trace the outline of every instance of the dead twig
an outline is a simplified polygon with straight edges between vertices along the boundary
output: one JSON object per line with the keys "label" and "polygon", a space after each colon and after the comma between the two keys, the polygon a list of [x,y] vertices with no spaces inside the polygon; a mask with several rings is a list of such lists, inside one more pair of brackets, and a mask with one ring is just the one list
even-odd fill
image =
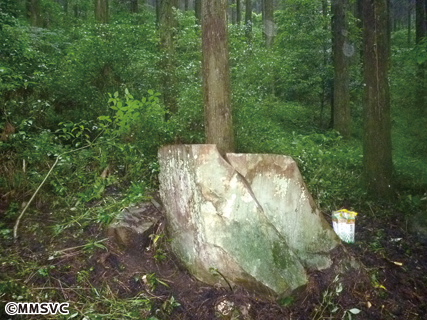
{"label": "dead twig", "polygon": [[56,160],[54,164],[51,168],[47,174],[44,179],[38,187],[31,198],[28,202],[15,223],[13,235],[16,242],[18,235],[17,237],[17,232],[20,222],[20,221],[24,214],[27,209],[37,194],[40,189],[43,185],[47,179],[58,162],[61,156],[57,156]]}
{"label": "dead twig", "polygon": [[[73,150],[69,151],[57,156],[55,162],[46,175],[44,179],[40,184],[29,201],[28,202],[21,213],[16,222],[14,228],[13,237],[14,235],[14,241],[17,241],[18,236],[17,233],[20,222],[25,212],[37,194],[38,192],[52,172],[61,157],[66,154],[75,152],[89,147],[94,145],[95,144],[91,143],[90,144]],[[98,138],[99,134],[95,139],[94,141]]]}

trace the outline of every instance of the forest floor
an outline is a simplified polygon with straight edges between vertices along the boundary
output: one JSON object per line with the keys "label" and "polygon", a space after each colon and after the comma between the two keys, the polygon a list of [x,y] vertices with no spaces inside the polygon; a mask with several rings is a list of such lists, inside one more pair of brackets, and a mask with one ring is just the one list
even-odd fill
{"label": "forest floor", "polygon": [[[330,274],[319,272],[311,272],[309,285],[297,296],[279,302],[266,300],[241,288],[227,288],[211,287],[196,280],[183,269],[170,251],[166,239],[158,239],[157,250],[153,250],[153,243],[145,250],[121,250],[117,245],[106,238],[105,230],[99,226],[88,227],[77,237],[76,230],[68,229],[54,239],[42,225],[43,220],[47,225],[52,222],[48,210],[41,208],[40,212],[25,219],[24,225],[40,223],[39,232],[32,232],[23,226],[19,240],[16,244],[10,239],[0,241],[1,262],[0,267],[0,318],[5,320],[4,303],[19,298],[19,288],[12,288],[12,281],[5,282],[6,276],[38,293],[38,300],[44,292],[58,302],[69,302],[72,310],[84,315],[85,302],[90,300],[100,314],[106,302],[96,305],[96,295],[107,287],[112,298],[111,308],[119,308],[118,301],[140,297],[148,297],[152,304],[147,308],[141,308],[136,318],[148,319],[253,319],[424,319],[427,312],[427,245],[419,241],[406,231],[407,222],[398,211],[386,215],[372,212],[359,213],[356,223],[356,243],[344,245],[345,249],[359,261],[367,277],[363,280],[356,275],[351,279],[339,279]],[[34,269],[23,277],[23,264],[45,265],[45,269]],[[89,248],[84,239],[91,239],[103,245]],[[84,317],[83,319],[105,319],[100,317]]]}

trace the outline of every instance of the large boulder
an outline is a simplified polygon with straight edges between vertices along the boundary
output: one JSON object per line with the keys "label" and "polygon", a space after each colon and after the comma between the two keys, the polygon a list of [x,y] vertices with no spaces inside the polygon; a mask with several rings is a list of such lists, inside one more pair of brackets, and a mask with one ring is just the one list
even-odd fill
{"label": "large boulder", "polygon": [[331,264],[330,251],[341,242],[319,212],[305,186],[295,162],[289,157],[278,155],[254,154],[227,154],[225,160],[218,152],[215,145],[175,145],[163,147],[159,151],[160,175],[160,194],[165,208],[167,225],[172,247],[177,256],[195,277],[204,282],[211,284],[219,283],[224,286],[237,284],[264,294],[282,297],[305,285],[308,281],[307,270],[328,268]]}

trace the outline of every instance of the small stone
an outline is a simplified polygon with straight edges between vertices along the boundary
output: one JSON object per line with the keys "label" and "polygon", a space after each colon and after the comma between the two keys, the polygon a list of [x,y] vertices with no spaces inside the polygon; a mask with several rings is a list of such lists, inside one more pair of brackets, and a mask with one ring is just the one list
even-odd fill
{"label": "small stone", "polygon": [[155,233],[155,229],[159,222],[161,217],[160,211],[156,206],[161,206],[156,201],[156,205],[151,202],[145,202],[138,205],[129,207],[120,212],[113,222],[112,222],[107,229],[107,236],[121,247],[127,250],[134,251],[132,250],[141,251],[150,244],[150,235]]}

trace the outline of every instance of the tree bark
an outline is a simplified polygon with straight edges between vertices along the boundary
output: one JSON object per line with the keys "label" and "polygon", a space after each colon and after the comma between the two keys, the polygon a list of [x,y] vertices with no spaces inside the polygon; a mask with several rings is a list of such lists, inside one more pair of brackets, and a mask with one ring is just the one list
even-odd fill
{"label": "tree bark", "polygon": [[130,5],[130,12],[133,13],[137,13],[138,11],[138,0],[131,0]]}
{"label": "tree bark", "polygon": [[108,23],[108,14],[109,9],[108,0],[94,0],[95,2],[95,19],[100,23]]}
{"label": "tree bark", "polygon": [[225,153],[234,151],[234,135],[232,123],[231,98],[229,63],[228,41],[227,36],[227,0],[212,0],[203,2],[202,11],[202,47],[203,59],[202,63],[203,71],[203,91],[204,101],[206,142],[209,144],[216,144],[220,153],[224,155]]}
{"label": "tree bark", "polygon": [[[417,65],[416,80],[417,80],[416,89],[416,104],[419,110],[424,113],[425,111],[426,97],[425,78],[425,74],[426,64],[422,63]],[[416,0],[416,45],[420,44],[426,35],[426,23],[425,0]]]}
{"label": "tree bark", "polygon": [[388,25],[387,0],[363,0],[364,42],[364,82],[365,86],[364,99],[364,139],[363,144],[364,176],[368,192],[373,196],[384,198],[390,197],[392,193],[392,154],[390,108],[388,76],[388,62],[389,58],[388,49],[388,37],[387,33]]}
{"label": "tree bark", "polygon": [[178,0],[160,0],[160,20],[159,24],[160,38],[160,48],[162,56],[160,63],[160,69],[162,73],[161,80],[162,78],[162,96],[164,104],[168,109],[170,113],[175,113],[177,110],[177,89],[175,71],[176,67],[175,54],[175,43],[174,39],[177,26],[177,21],[173,9],[178,7]]}
{"label": "tree bark", "polygon": [[196,0],[194,1],[195,11],[195,15],[197,24],[201,25],[202,15],[202,0]]}
{"label": "tree bark", "polygon": [[245,7],[245,14],[246,38],[250,41],[252,37],[252,0],[246,0]]}
{"label": "tree bark", "polygon": [[160,1],[162,0],[155,0],[155,7],[156,17],[156,21],[158,28],[160,25]]}
{"label": "tree bark", "polygon": [[236,24],[236,13],[235,4],[236,0],[230,0],[229,13],[230,13],[231,21],[232,24]]}
{"label": "tree bark", "polygon": [[408,47],[412,46],[411,45],[411,36],[412,20],[411,22],[412,10],[411,4],[408,0],[407,5],[407,28],[408,32],[407,35]]}
{"label": "tree bark", "polygon": [[77,4],[75,4],[73,9],[74,11],[74,17],[77,18],[79,17],[79,8]]}
{"label": "tree bark", "polygon": [[264,24],[264,30],[266,47],[270,49],[272,45],[274,40],[274,35],[275,29],[273,12],[274,12],[273,4],[273,0],[264,0],[264,10],[263,15],[265,15],[264,20],[263,18]]}
{"label": "tree bark", "polygon": [[[322,90],[320,100],[320,106],[319,123],[320,127],[323,127],[323,114],[326,100],[327,102],[331,96],[331,87],[330,82],[328,78],[327,72],[323,72],[322,77]],[[327,0],[323,0],[321,1],[323,20],[324,18],[323,25],[323,29],[326,35],[329,25],[328,20],[329,8]],[[326,70],[328,65],[328,61],[329,55],[328,51],[329,47],[329,43],[327,41],[323,41],[323,69]],[[331,118],[332,119],[333,115],[333,107],[331,104]],[[333,120],[331,120],[331,122],[332,124]]]}
{"label": "tree bark", "polygon": [[240,0],[236,0],[236,22],[239,26],[241,23],[241,2]]}
{"label": "tree bark", "polygon": [[41,24],[41,20],[39,12],[39,0],[28,0],[27,3],[27,9],[28,15],[30,22],[31,26],[36,27],[40,26]]}
{"label": "tree bark", "polygon": [[349,81],[349,63],[351,52],[349,52],[350,48],[347,38],[347,8],[348,4],[347,0],[332,0],[332,25],[333,47],[334,79],[334,95],[333,120],[334,128],[345,138],[350,138],[350,123],[351,119],[350,110]]}
{"label": "tree bark", "polygon": [[425,1],[423,0],[416,0],[416,43],[419,44],[424,37],[426,32],[425,27]]}

